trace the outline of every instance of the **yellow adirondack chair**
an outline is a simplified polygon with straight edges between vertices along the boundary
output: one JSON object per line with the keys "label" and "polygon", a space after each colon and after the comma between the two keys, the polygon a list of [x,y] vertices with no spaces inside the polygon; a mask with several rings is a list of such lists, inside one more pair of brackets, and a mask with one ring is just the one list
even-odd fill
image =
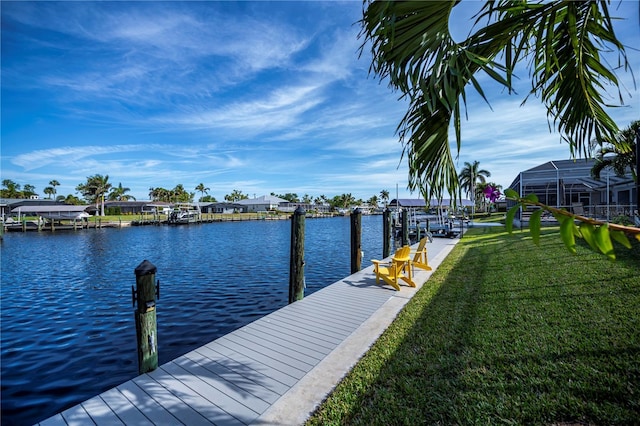
{"label": "yellow adirondack chair", "polygon": [[413,252],[414,256],[412,261],[412,265],[414,266],[428,271],[433,269],[428,265],[426,242],[427,242],[428,238],[426,237],[420,240],[417,250]]}
{"label": "yellow adirondack chair", "polygon": [[404,246],[396,251],[396,252],[389,262],[383,262],[379,260],[372,259],[376,276],[376,283],[379,283],[380,278],[399,292],[400,289],[400,281],[402,280],[412,287],[416,287],[415,283],[412,280],[410,261],[410,246]]}

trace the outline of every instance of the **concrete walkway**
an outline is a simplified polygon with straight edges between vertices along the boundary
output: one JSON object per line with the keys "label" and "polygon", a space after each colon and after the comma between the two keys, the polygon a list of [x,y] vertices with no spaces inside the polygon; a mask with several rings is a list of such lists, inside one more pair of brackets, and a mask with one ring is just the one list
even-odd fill
{"label": "concrete walkway", "polygon": [[[433,272],[416,269],[414,276],[417,288],[402,285],[399,292],[386,285],[376,285],[372,264],[366,258],[362,265],[371,265],[296,302],[280,309],[161,366],[157,370],[137,377],[43,421],[40,425],[212,425],[298,425],[303,423],[372,345]],[[427,247],[429,264],[435,270],[459,240],[436,237]]]}

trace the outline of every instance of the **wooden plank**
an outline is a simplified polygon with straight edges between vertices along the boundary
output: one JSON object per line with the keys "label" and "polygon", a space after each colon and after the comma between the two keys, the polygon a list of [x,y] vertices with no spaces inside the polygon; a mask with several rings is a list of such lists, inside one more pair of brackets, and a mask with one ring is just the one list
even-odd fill
{"label": "wooden plank", "polygon": [[82,406],[97,426],[119,426],[124,424],[105,402],[98,395],[82,403]]}
{"label": "wooden plank", "polygon": [[60,413],[59,413],[37,424],[40,426],[67,426],[67,424],[63,417]]}
{"label": "wooden plank", "polygon": [[339,329],[323,323],[321,320],[298,316],[293,313],[278,312],[278,314],[271,319],[286,322],[290,324],[297,325],[301,332],[309,332],[313,331],[334,338],[338,343],[342,341],[354,331]]}
{"label": "wooden plank", "polygon": [[[247,357],[243,354],[239,353],[220,345],[215,345],[215,350],[208,345],[197,349],[197,352],[222,364],[246,377],[252,380],[255,378],[265,387],[281,395],[297,382],[297,379],[287,374],[281,372]],[[218,361],[220,357],[224,358],[224,361]]]}
{"label": "wooden plank", "polygon": [[[330,312],[335,312],[345,317],[360,321],[368,317],[380,307],[384,303],[376,303],[373,301],[366,304],[361,303],[357,304],[348,303],[330,298],[319,298],[313,301],[313,304],[325,311]],[[351,297],[347,295],[335,295],[339,298]]]}
{"label": "wooden plank", "polygon": [[78,426],[95,425],[94,421],[91,418],[82,406],[83,405],[79,404],[66,410],[61,413],[68,426]]}
{"label": "wooden plank", "polygon": [[248,350],[258,352],[274,359],[279,360],[289,366],[304,372],[309,371],[313,366],[317,364],[317,360],[312,359],[298,352],[273,345],[269,345],[268,342],[261,341],[258,339],[252,339],[239,333],[231,333],[219,339],[221,342],[230,341],[243,346]]}
{"label": "wooden plank", "polygon": [[216,344],[232,350],[238,353],[242,353],[253,360],[257,361],[296,379],[294,383],[305,375],[307,371],[299,369],[281,361],[280,359],[268,356],[260,352],[246,347],[226,338],[222,338],[215,340]]}
{"label": "wooden plank", "polygon": [[242,331],[247,338],[252,339],[257,339],[265,344],[265,346],[285,349],[297,352],[297,353],[313,360],[312,366],[316,364],[326,356],[326,351],[320,352],[307,347],[297,342],[286,339],[282,334],[268,334],[254,328],[244,328]]}
{"label": "wooden plank", "polygon": [[188,402],[175,394],[179,394],[185,398],[190,399],[188,394],[183,394],[184,386],[179,386],[178,382],[174,381],[170,384],[172,391],[170,391],[165,387],[150,377],[150,373],[134,378],[133,382],[137,385],[181,422],[186,425],[210,425],[214,423],[192,408]]}
{"label": "wooden plank", "polygon": [[[181,394],[181,399],[185,400],[194,409],[215,423],[219,422],[224,416],[231,416],[236,419],[238,425],[250,423],[254,419],[271,405],[255,397],[250,397],[246,404],[239,401],[242,397],[242,392],[232,385],[223,380],[215,380],[207,379],[206,370],[197,364],[185,358],[180,357],[184,365],[180,365],[176,362],[171,362],[163,365],[160,369],[149,374],[165,386],[171,386],[171,390],[179,390]],[[177,386],[175,381],[180,382]]]}
{"label": "wooden plank", "polygon": [[338,310],[328,310],[323,306],[316,304],[306,304],[308,305],[295,307],[288,311],[287,313],[301,316],[307,319],[312,319],[321,322],[325,325],[330,325],[332,328],[345,331],[350,333],[362,323],[362,319],[355,319],[344,314]]}
{"label": "wooden plank", "polygon": [[328,345],[324,342],[318,343],[319,342],[309,340],[306,333],[302,334],[297,330],[286,329],[269,326],[269,324],[257,323],[253,323],[247,326],[245,330],[252,333],[265,336],[276,336],[286,341],[308,349],[320,354],[324,357],[334,349],[336,345]]}
{"label": "wooden plank", "polygon": [[295,324],[301,329],[313,330],[317,333],[323,334],[332,337],[340,342],[353,331],[350,330],[346,330],[341,327],[335,327],[331,324],[326,323],[322,318],[313,318],[309,316],[301,315],[300,313],[291,311],[277,311],[271,318],[271,320],[284,321]]}
{"label": "wooden plank", "polygon": [[353,296],[349,299],[344,299],[350,303],[357,304],[366,304],[375,301],[386,300],[396,294],[395,290],[385,288],[380,285],[375,283],[375,276],[372,274],[366,278],[366,285],[357,286],[343,281],[339,281],[309,296],[307,299],[314,300],[327,297],[330,298],[336,295],[348,295]]}
{"label": "wooden plank", "polygon": [[168,411],[132,380],[119,385],[116,389],[138,409],[143,413],[146,418],[154,424],[162,425],[163,424],[175,424],[179,423],[178,419]]}
{"label": "wooden plank", "polygon": [[[326,330],[318,329],[310,329],[307,327],[304,334],[305,338],[313,341],[319,344],[334,348],[344,339],[340,336],[335,336],[335,334],[327,332]],[[295,333],[300,334],[300,325],[296,323],[295,319],[290,317],[273,316],[260,322],[260,324],[267,326],[275,330],[282,329],[293,330]]]}
{"label": "wooden plank", "polygon": [[339,330],[349,334],[362,323],[362,320],[357,320],[344,316],[340,312],[334,311],[328,311],[319,306],[309,306],[307,307],[301,307],[295,310],[290,310],[282,314],[293,315],[309,320],[313,320],[316,325],[320,323],[325,326],[329,326],[332,330]]}
{"label": "wooden plank", "polygon": [[125,397],[117,388],[114,388],[101,394],[100,396],[104,402],[108,405],[111,410],[117,414],[124,424],[141,426],[150,425],[154,425],[136,406],[132,404],[130,400]]}
{"label": "wooden plank", "polygon": [[330,291],[319,295],[313,299],[309,298],[312,303],[317,303],[324,304],[329,303],[338,305],[342,307],[347,307],[355,313],[370,312],[372,308],[376,308],[382,305],[395,295],[395,289],[393,294],[382,292],[380,288],[373,291],[367,291],[357,290],[350,288],[341,288],[337,286]]}
{"label": "wooden plank", "polygon": [[339,340],[330,341],[330,339],[325,339],[326,336],[305,330],[305,333],[300,333],[300,328],[284,322],[268,321],[260,321],[249,324],[245,327],[276,335],[292,336],[289,338],[303,345],[306,345],[310,348],[315,348],[320,352],[333,350],[339,342]]}
{"label": "wooden plank", "polygon": [[[273,403],[282,394],[271,390],[267,387],[263,386],[256,374],[249,374],[243,375],[194,351],[183,356],[189,360],[201,366],[208,371],[218,380],[223,380],[239,388],[241,392],[250,394],[266,402]],[[202,377],[206,377],[209,373],[203,373]],[[247,376],[253,376],[251,379]],[[180,364],[179,360],[175,361]]]}
{"label": "wooden plank", "polygon": [[259,331],[244,328],[233,333],[235,335],[244,338],[250,341],[255,342],[261,345],[275,350],[286,355],[308,363],[314,365],[324,358],[324,354],[305,347],[294,342],[287,341],[280,336],[261,333]]}

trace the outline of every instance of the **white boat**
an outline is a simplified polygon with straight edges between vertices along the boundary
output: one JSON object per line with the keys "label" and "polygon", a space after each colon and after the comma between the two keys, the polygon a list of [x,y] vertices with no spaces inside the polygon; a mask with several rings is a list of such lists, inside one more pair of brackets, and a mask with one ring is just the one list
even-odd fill
{"label": "white boat", "polygon": [[168,220],[168,224],[173,225],[196,223],[201,220],[201,212],[198,206],[191,204],[186,203],[182,204],[177,204],[174,208],[169,214]]}

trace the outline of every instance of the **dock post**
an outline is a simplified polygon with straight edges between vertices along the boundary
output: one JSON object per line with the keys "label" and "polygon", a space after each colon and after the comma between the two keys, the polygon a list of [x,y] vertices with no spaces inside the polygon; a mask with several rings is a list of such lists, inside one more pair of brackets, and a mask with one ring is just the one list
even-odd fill
{"label": "dock post", "polygon": [[291,218],[291,237],[290,260],[289,300],[290,304],[298,300],[302,300],[304,296],[305,281],[304,276],[304,245],[305,223],[305,211],[302,207],[298,207],[295,211]]}
{"label": "dock post", "polygon": [[409,240],[408,219],[408,215],[409,213],[407,209],[403,210],[401,215],[402,237],[402,246],[409,245]]}
{"label": "dock post", "polygon": [[351,274],[358,272],[361,268],[362,251],[361,250],[361,210],[357,208],[353,210],[350,216],[351,230]]}
{"label": "dock post", "polygon": [[159,281],[155,285],[155,275],[157,268],[149,260],[144,260],[134,271],[136,278],[137,290],[132,285],[132,300],[134,307],[137,300],[138,305],[135,315],[139,372],[141,374],[155,370],[158,366],[158,347],[156,315],[156,295],[159,299]]}
{"label": "dock post", "polygon": [[383,258],[387,258],[390,254],[391,230],[391,212],[389,208],[385,208],[383,212]]}

